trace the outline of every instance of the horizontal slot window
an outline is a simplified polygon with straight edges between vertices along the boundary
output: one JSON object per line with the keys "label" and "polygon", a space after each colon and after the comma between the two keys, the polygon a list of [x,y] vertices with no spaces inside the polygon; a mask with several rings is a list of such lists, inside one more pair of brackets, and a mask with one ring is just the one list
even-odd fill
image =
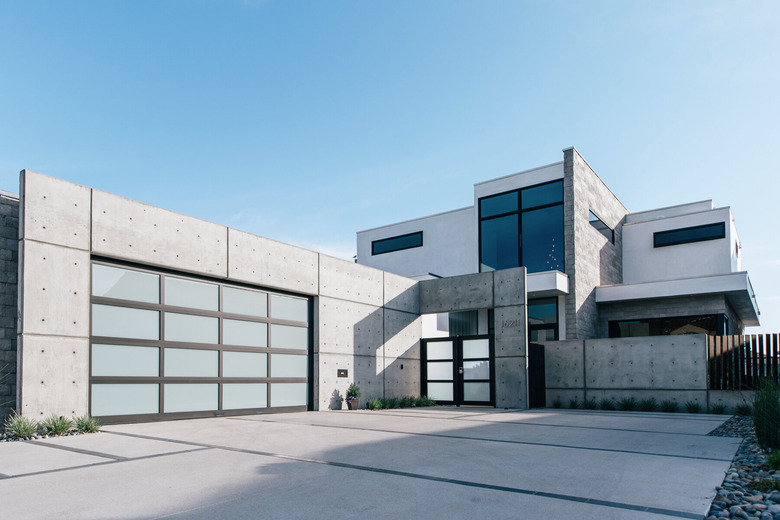
{"label": "horizontal slot window", "polygon": [[657,232],[653,235],[655,248],[663,247],[682,244],[721,239],[725,238],[725,221],[720,223],[710,224]]}
{"label": "horizontal slot window", "polygon": [[423,231],[377,240],[372,242],[372,255],[376,255],[413,248],[420,247],[423,245]]}

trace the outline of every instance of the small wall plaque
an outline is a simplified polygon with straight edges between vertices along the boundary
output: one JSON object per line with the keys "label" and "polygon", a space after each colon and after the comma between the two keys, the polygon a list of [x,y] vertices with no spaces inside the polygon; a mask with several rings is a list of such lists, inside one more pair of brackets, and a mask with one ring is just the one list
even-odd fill
{"label": "small wall plaque", "polygon": [[348,377],[348,369],[337,369],[337,377],[340,378],[344,378]]}

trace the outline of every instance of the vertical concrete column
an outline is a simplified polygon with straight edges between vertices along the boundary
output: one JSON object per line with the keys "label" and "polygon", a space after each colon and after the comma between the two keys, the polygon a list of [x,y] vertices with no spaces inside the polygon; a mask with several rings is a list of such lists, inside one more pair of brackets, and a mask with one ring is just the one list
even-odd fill
{"label": "vertical concrete column", "polygon": [[22,313],[18,323],[19,381],[17,398],[22,414],[36,418],[51,414],[68,416],[85,414],[88,410],[89,381],[90,249],[91,189],[23,169],[20,180],[21,212],[19,222],[19,308]]}
{"label": "vertical concrete column", "polygon": [[495,378],[496,406],[503,408],[528,408],[528,400],[527,351],[526,268],[519,268],[497,271],[493,273],[495,351]]}

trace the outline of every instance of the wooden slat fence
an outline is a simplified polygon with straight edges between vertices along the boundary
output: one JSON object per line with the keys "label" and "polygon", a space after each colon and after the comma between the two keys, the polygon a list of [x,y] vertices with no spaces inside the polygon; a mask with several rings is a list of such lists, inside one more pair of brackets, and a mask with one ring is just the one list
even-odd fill
{"label": "wooden slat fence", "polygon": [[709,388],[713,390],[753,390],[757,388],[758,383],[761,378],[768,378],[780,384],[780,334],[766,334],[764,335],[727,336],[708,336],[708,350]]}

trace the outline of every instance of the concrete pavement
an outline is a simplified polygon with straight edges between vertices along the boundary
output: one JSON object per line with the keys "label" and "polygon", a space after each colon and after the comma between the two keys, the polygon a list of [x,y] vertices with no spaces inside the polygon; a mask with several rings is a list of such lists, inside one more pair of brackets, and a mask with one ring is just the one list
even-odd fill
{"label": "concrete pavement", "polygon": [[264,415],[108,426],[99,434],[0,444],[0,507],[5,518],[147,519],[152,518],[196,519],[233,518],[293,519],[491,518],[663,519],[703,518],[739,444],[739,440],[705,435],[726,420],[726,416],[557,410],[527,411],[440,407],[381,411],[349,411]]}

